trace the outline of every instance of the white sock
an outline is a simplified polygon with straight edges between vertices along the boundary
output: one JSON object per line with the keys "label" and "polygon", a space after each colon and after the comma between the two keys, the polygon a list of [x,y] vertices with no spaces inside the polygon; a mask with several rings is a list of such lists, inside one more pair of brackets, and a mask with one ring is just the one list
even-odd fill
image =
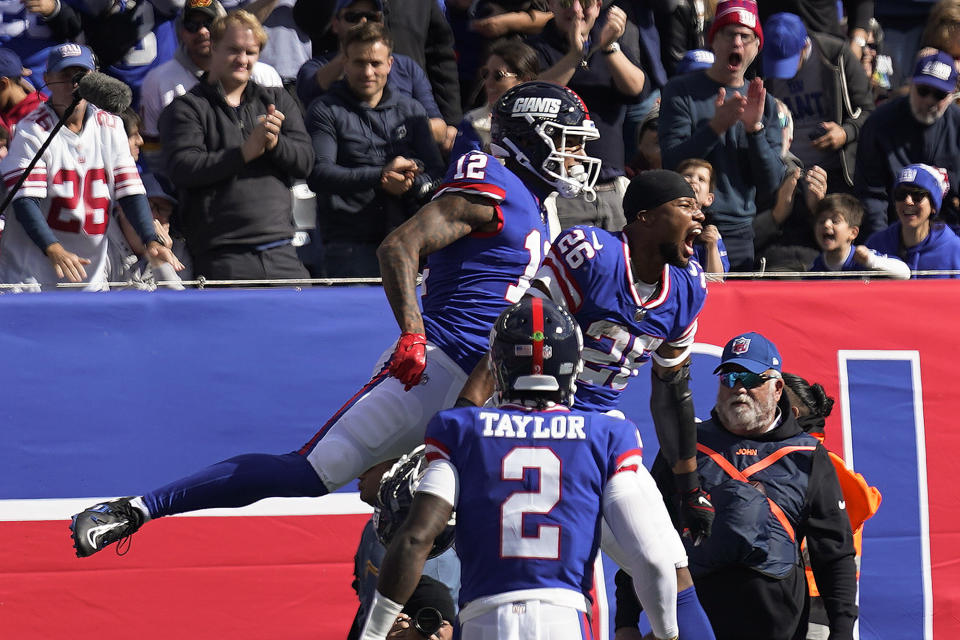
{"label": "white sock", "polygon": [[130,504],[134,507],[140,511],[143,516],[143,522],[145,523],[152,519],[149,510],[143,501],[142,496],[138,496],[130,500]]}

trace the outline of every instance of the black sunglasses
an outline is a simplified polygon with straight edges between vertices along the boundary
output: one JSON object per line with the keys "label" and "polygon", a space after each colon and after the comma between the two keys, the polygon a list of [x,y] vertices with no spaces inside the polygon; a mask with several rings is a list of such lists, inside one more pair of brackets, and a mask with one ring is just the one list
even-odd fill
{"label": "black sunglasses", "polygon": [[372,22],[381,22],[383,18],[382,13],[377,11],[345,11],[343,14],[343,21],[351,23],[359,23],[362,19],[366,18],[367,21]]}
{"label": "black sunglasses", "polygon": [[925,189],[906,186],[899,186],[894,191],[894,201],[905,201],[908,195],[910,196],[914,204],[921,202],[924,198],[928,198],[931,194]]}
{"label": "black sunglasses", "polygon": [[947,97],[948,93],[941,90],[935,89],[926,85],[916,85],[916,91],[919,96],[925,98],[932,95],[937,101],[941,101]]}
{"label": "black sunglasses", "polygon": [[183,28],[188,32],[194,34],[198,32],[203,28],[210,30],[213,20],[207,20],[202,21],[192,20],[185,20],[183,23]]}
{"label": "black sunglasses", "polygon": [[[501,81],[507,78],[514,78],[519,77],[517,73],[510,72],[499,69],[493,73],[494,80]],[[480,68],[480,75],[482,79],[486,79],[490,75],[490,71],[486,67]]]}
{"label": "black sunglasses", "polygon": [[719,374],[720,381],[724,386],[733,389],[739,381],[746,389],[752,389],[760,386],[771,379],[775,379],[777,376],[767,376],[745,371],[740,371],[736,372],[729,372]]}

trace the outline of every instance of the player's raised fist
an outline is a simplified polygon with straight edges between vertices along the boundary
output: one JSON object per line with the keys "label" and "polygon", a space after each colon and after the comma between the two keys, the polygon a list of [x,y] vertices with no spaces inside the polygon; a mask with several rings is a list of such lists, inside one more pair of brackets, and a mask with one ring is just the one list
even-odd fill
{"label": "player's raised fist", "polygon": [[419,384],[426,364],[426,338],[424,334],[417,333],[403,332],[398,342],[389,364],[389,373],[404,383],[406,392],[418,384]]}

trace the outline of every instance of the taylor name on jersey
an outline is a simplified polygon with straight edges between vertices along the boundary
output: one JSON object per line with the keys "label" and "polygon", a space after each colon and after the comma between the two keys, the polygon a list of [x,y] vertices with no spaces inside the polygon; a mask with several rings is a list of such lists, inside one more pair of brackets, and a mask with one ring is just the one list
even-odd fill
{"label": "taylor name on jersey", "polygon": [[586,439],[584,428],[585,421],[583,416],[559,413],[554,415],[509,413],[498,411],[482,410],[478,417],[483,425],[482,436],[500,438],[526,438],[559,440]]}

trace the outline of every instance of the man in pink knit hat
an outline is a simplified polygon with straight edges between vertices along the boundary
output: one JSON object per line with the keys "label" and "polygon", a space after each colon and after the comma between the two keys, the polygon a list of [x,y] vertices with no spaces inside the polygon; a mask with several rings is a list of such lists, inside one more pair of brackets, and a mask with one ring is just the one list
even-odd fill
{"label": "man in pink knit hat", "polygon": [[659,136],[664,169],[673,169],[682,161],[689,158],[703,158],[714,166],[717,177],[714,203],[710,208],[713,223],[720,230],[727,248],[732,270],[747,271],[754,269],[754,254],[752,221],[756,214],[756,200],[771,201],[784,176],[785,166],[780,158],[782,139],[773,96],[768,96],[760,78],[746,81],[745,73],[763,46],[763,33],[758,17],[756,3],[751,0],[727,0],[719,3],[707,38],[716,57],[710,68],[672,78],[664,88],[660,111]]}

